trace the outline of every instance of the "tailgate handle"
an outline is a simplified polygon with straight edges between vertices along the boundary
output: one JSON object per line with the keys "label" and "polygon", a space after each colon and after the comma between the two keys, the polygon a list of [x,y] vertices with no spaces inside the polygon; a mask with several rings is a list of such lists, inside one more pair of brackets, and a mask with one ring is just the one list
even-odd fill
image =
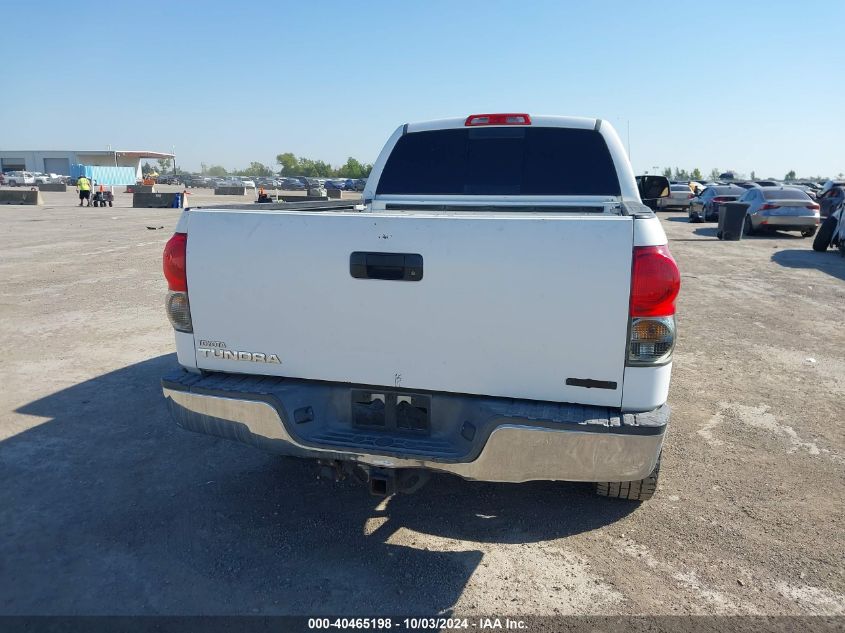
{"label": "tailgate handle", "polygon": [[373,279],[407,281],[420,281],[423,276],[423,257],[418,254],[390,253],[362,252],[353,252],[350,256],[350,273],[353,278],[362,279]]}

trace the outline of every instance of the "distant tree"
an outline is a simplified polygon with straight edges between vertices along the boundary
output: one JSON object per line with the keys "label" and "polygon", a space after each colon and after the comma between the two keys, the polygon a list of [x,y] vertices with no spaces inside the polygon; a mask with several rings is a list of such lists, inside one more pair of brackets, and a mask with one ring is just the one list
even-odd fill
{"label": "distant tree", "polygon": [[210,176],[217,177],[223,177],[227,176],[228,172],[225,168],[219,165],[212,165],[207,168],[205,173]]}
{"label": "distant tree", "polygon": [[142,174],[146,176],[154,171],[155,171],[153,166],[148,162],[144,162],[142,166]]}
{"label": "distant tree", "polygon": [[709,174],[709,179],[715,181],[719,180],[720,172],[721,171],[717,168],[712,168]]}
{"label": "distant tree", "polygon": [[796,180],[796,172],[793,170],[791,170],[785,175],[784,180],[787,181],[792,181]]}
{"label": "distant tree", "polygon": [[246,169],[237,171],[236,174],[242,176],[258,177],[265,176],[273,176],[273,170],[269,167],[259,162],[252,161]]}
{"label": "distant tree", "polygon": [[756,179],[756,175],[755,170],[752,170],[750,176],[751,180],[752,180]]}
{"label": "distant tree", "polygon": [[207,173],[207,169],[208,167],[206,163],[202,162],[201,165],[201,174],[205,175]]}
{"label": "distant tree", "polygon": [[346,163],[337,170],[337,176],[344,178],[358,179],[363,177],[363,171],[361,163],[356,159],[352,157],[349,157]]}
{"label": "distant tree", "polygon": [[298,172],[299,168],[299,161],[293,153],[287,152],[276,156],[276,161],[281,167],[281,174],[286,176],[303,175]]}
{"label": "distant tree", "polygon": [[336,169],[325,161],[298,157],[290,152],[277,154],[276,161],[281,168],[279,174],[285,176],[327,177],[358,178],[367,178],[372,170],[372,165],[363,163],[353,157],[349,157],[344,165]]}
{"label": "distant tree", "polygon": [[693,169],[693,170],[690,174],[690,179],[693,180],[698,181],[703,180],[703,176],[700,170],[697,167]]}
{"label": "distant tree", "polygon": [[171,160],[166,158],[161,158],[157,160],[158,166],[157,171],[160,173],[165,173],[171,170]]}
{"label": "distant tree", "polygon": [[321,160],[316,160],[305,158],[300,158],[298,161],[298,175],[313,177],[329,177],[334,175],[334,171],[331,166],[331,165]]}
{"label": "distant tree", "polygon": [[668,179],[672,179],[672,169],[669,167],[667,167],[663,170],[662,175]]}
{"label": "distant tree", "polygon": [[676,167],[674,171],[674,175],[673,179],[679,181],[685,181],[690,179],[687,171],[680,169]]}

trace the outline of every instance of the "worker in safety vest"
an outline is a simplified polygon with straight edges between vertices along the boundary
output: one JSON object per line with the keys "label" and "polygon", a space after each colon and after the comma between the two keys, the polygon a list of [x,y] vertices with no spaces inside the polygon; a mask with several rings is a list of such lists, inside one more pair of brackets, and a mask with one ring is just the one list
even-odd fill
{"label": "worker in safety vest", "polygon": [[84,175],[77,179],[76,185],[80,201],[79,206],[83,206],[83,201],[87,201],[86,206],[90,206],[90,198],[92,185],[90,180]]}

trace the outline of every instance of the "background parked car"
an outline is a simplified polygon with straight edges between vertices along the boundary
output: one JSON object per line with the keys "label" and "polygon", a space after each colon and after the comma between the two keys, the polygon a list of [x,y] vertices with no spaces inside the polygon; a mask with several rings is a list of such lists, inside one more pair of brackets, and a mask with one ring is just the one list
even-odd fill
{"label": "background parked car", "polygon": [[689,222],[718,221],[718,210],[719,204],[737,200],[747,191],[741,187],[733,185],[720,185],[718,186],[707,186],[698,196],[691,198],[688,212]]}
{"label": "background parked car", "polygon": [[828,191],[834,187],[840,187],[845,186],[845,180],[827,180],[822,186],[819,192],[820,195],[824,195]]}
{"label": "background parked car", "polygon": [[210,179],[206,177],[202,176],[193,176],[188,182],[188,186],[194,188],[204,188],[213,187],[214,185]]}
{"label": "background parked car", "polygon": [[814,235],[820,220],[819,207],[808,195],[799,189],[788,187],[756,187],[746,191],[738,202],[748,203],[743,231],[744,235],[752,235],[762,230],[769,229],[792,231],[800,231],[803,238]]}
{"label": "background parked car", "polygon": [[289,190],[302,190],[307,188],[307,185],[302,182],[296,178],[288,177],[281,179],[280,189]]}
{"label": "background parked car", "polygon": [[48,173],[34,172],[35,184],[61,184],[65,183],[65,177],[61,175],[53,173]]}
{"label": "background parked car", "polygon": [[823,218],[829,217],[834,209],[836,209],[845,199],[845,186],[834,186],[828,190],[817,199],[820,206],[820,216]]}
{"label": "background parked car", "polygon": [[831,246],[838,247],[841,255],[845,258],[845,224],[843,221],[843,214],[845,214],[845,204],[842,203],[832,208],[829,216],[824,219],[815,237],[813,244],[814,251],[824,252]]}
{"label": "background parked car", "polygon": [[6,173],[6,183],[10,186],[18,186],[35,185],[35,177],[33,173],[24,171],[14,171]]}
{"label": "background parked car", "polygon": [[815,201],[817,201],[817,191],[813,188],[806,185],[792,182],[792,183],[785,184],[782,186],[786,186],[804,191],[809,197]]}
{"label": "background parked car", "polygon": [[670,189],[669,196],[665,198],[659,199],[658,204],[660,209],[687,209],[693,196],[693,194],[688,184],[671,184]]}

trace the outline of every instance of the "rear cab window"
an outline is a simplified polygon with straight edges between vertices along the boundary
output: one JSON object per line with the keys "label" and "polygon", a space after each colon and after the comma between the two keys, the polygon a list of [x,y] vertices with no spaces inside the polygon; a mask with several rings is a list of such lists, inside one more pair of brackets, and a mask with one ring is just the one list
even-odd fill
{"label": "rear cab window", "polygon": [[580,128],[527,127],[510,127],[461,128],[407,133],[398,140],[386,163],[378,183],[376,194],[416,195],[611,196],[620,196],[620,186],[613,160],[604,139],[598,131]]}

